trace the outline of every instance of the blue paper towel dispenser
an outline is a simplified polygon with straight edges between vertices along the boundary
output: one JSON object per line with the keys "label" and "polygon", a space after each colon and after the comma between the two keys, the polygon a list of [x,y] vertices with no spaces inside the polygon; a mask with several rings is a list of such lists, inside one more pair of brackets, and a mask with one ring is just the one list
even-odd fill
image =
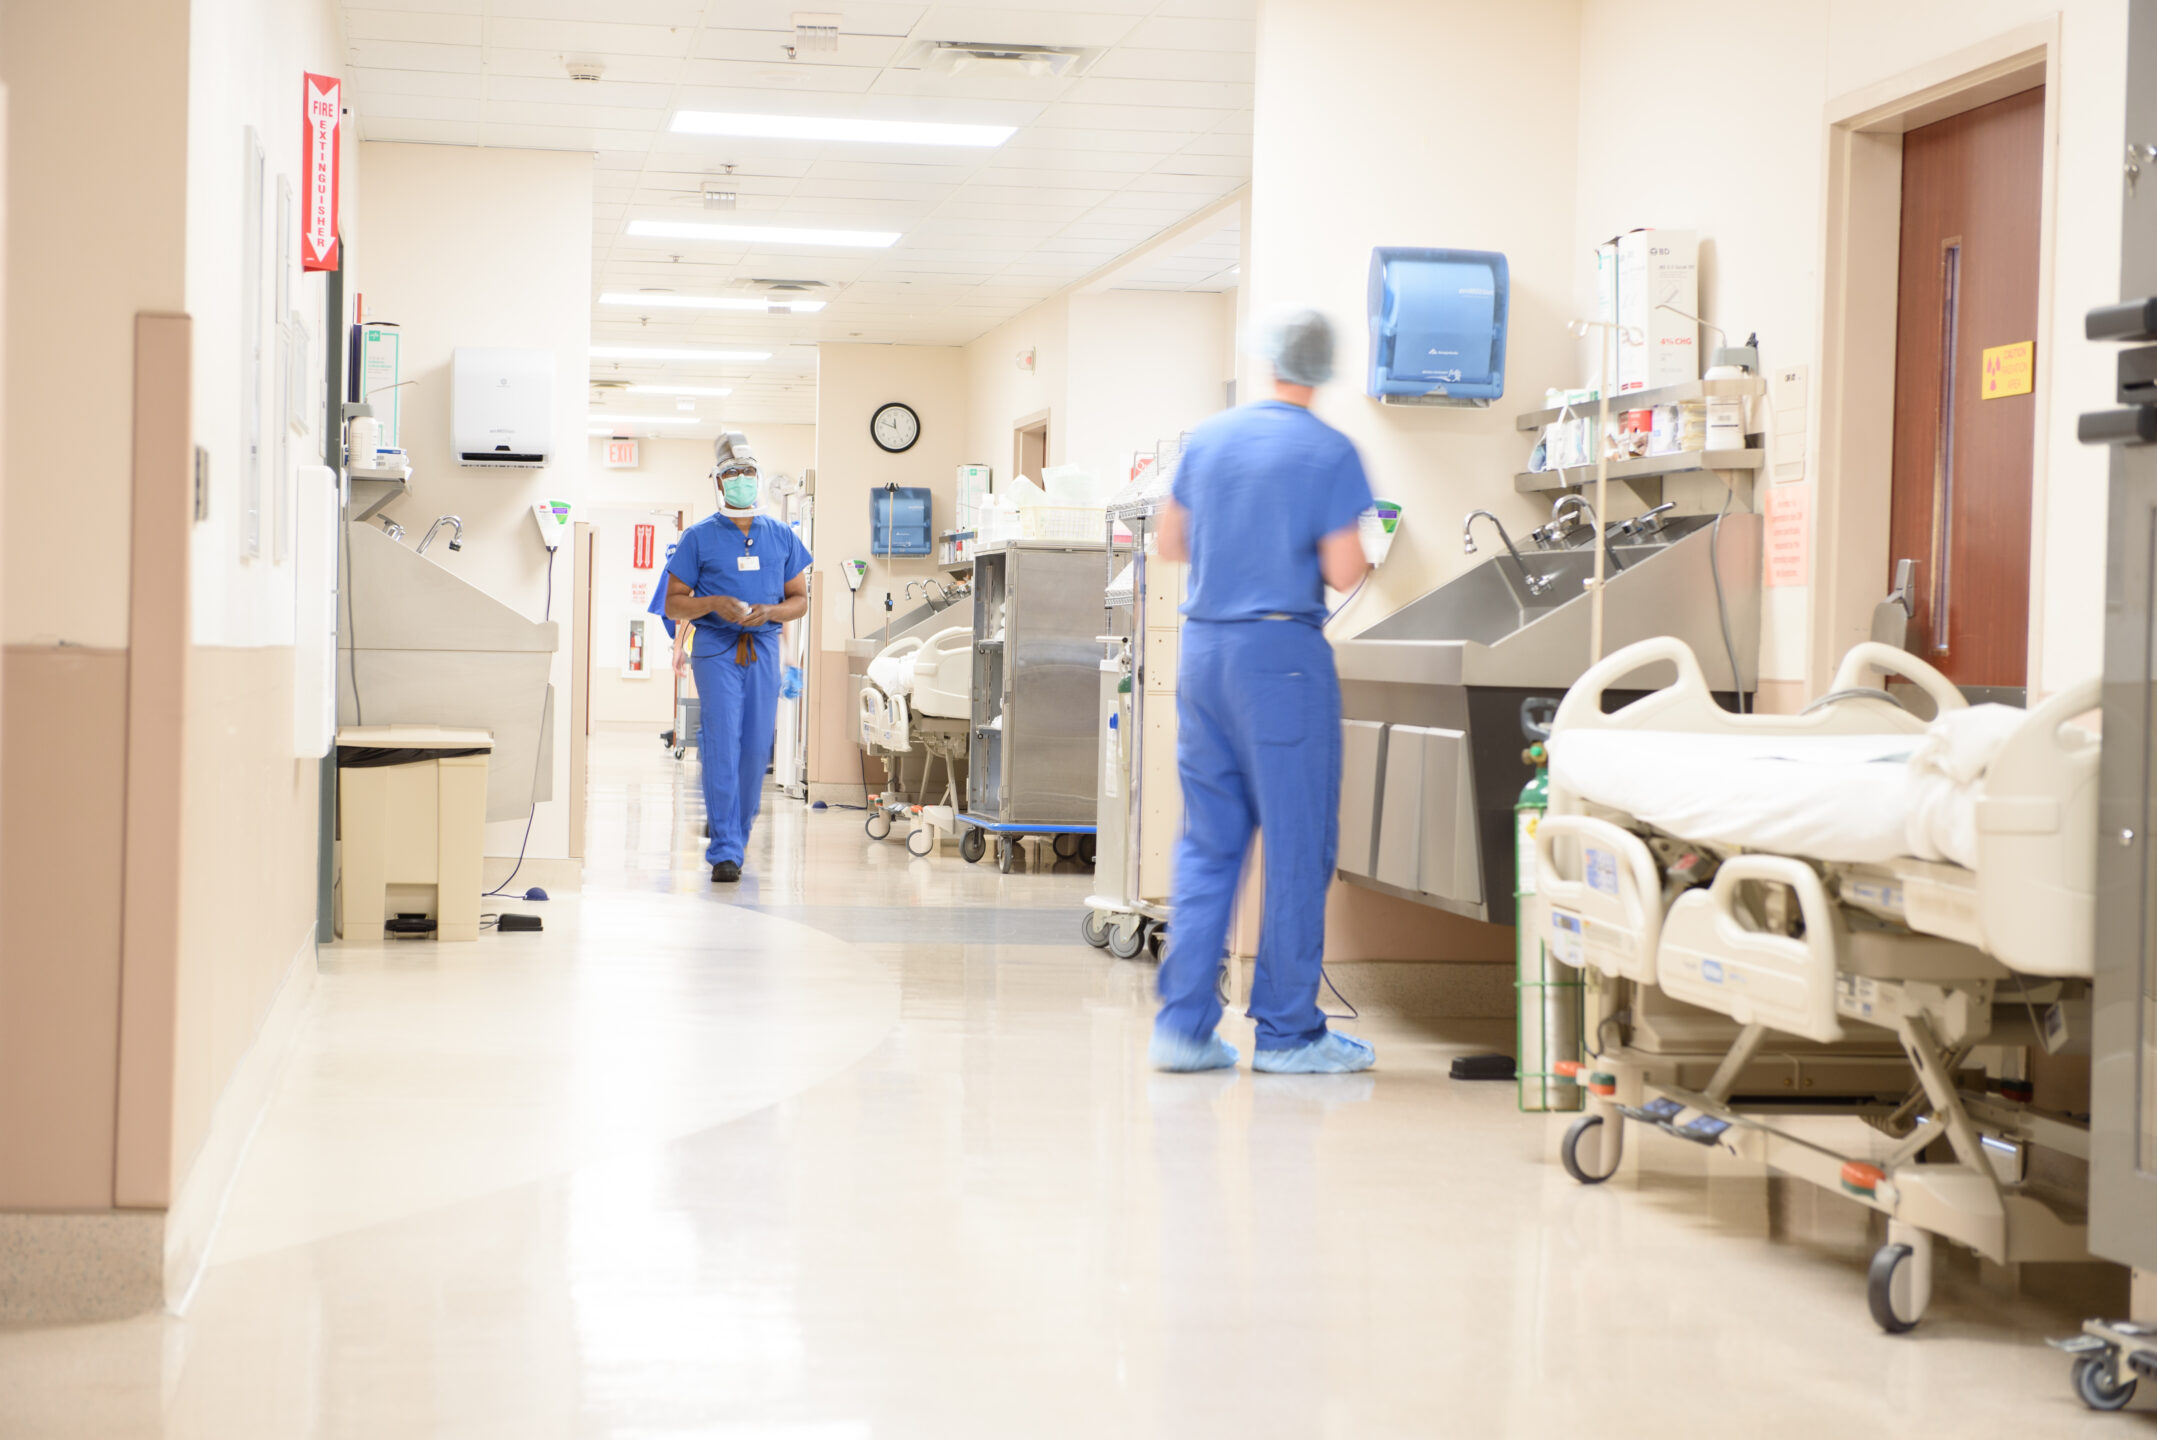
{"label": "blue paper towel dispenser", "polygon": [[1374,398],[1483,406],[1503,394],[1508,301],[1508,269],[1505,257],[1497,252],[1382,246],[1372,250],[1368,306],[1372,338],[1368,394]]}

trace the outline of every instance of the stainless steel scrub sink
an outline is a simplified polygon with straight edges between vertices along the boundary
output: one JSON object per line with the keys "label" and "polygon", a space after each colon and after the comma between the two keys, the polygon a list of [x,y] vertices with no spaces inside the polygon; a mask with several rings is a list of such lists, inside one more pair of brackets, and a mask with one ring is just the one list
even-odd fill
{"label": "stainless steel scrub sink", "polygon": [[[1339,873],[1355,883],[1479,919],[1511,924],[1514,916],[1513,804],[1532,772],[1522,763],[1524,703],[1555,702],[1590,664],[1590,599],[1582,590],[1594,567],[1586,543],[1576,548],[1499,553],[1334,646],[1345,715]],[[1691,646],[1711,686],[1720,692],[1754,688],[1758,647],[1763,527],[1755,514],[1730,514],[1716,533],[1713,515],[1671,518],[1660,533],[1617,542],[1606,574],[1603,654],[1652,636],[1674,635]],[[1733,683],[1709,555],[1716,558],[1742,685]],[[1667,683],[1667,677],[1643,673],[1642,688]],[[1548,578],[1548,586],[1528,584],[1529,575]]]}

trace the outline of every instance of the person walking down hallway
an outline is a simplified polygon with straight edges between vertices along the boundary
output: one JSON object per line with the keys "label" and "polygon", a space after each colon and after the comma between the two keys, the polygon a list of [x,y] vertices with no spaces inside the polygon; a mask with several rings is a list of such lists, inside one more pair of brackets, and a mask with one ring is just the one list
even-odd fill
{"label": "person walking down hallway", "polygon": [[788,524],[758,511],[760,480],[757,464],[740,433],[728,433],[716,441],[714,479],[720,509],[685,530],[668,564],[664,615],[671,621],[692,621],[696,628],[691,663],[700,707],[699,748],[709,836],[706,854],[715,883],[739,881],[747,837],[760,808],[764,776],[773,745],[781,683],[779,644],[782,624],[806,614],[810,554]]}
{"label": "person walking down hallway", "polygon": [[1157,979],[1160,1006],[1149,1054],[1157,1069],[1184,1071],[1233,1067],[1239,1052],[1215,1033],[1223,1012],[1216,992],[1234,896],[1255,828],[1265,835],[1263,919],[1249,1009],[1256,1022],[1255,1070],[1333,1074],[1367,1069],[1375,1060],[1369,1044],[1329,1031],[1317,1000],[1322,971],[1325,899],[1335,869],[1341,761],[1339,685],[1324,624],[1324,585],[1348,591],[1368,572],[1358,522],[1373,497],[1354,444],[1309,411],[1314,391],[1332,375],[1334,343],[1330,323],[1313,309],[1277,316],[1263,331],[1262,352],[1274,370],[1273,397],[1220,414],[1194,430],[1179,463],[1159,532],[1162,557],[1190,561],[1178,698],[1178,763],[1186,825],[1176,848],[1169,949]]}

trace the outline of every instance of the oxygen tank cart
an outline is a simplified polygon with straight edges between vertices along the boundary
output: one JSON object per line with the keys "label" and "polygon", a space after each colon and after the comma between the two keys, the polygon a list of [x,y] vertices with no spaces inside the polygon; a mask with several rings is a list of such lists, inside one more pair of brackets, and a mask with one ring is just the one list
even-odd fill
{"label": "oxygen tank cart", "polygon": [[1522,1112],[1578,1111],[1583,1103],[1579,1085],[1554,1069],[1555,1064],[1579,1059],[1582,1004],[1581,973],[1553,962],[1544,941],[1539,908],[1532,903],[1536,892],[1536,830],[1547,808],[1548,780],[1546,741],[1555,702],[1530,698],[1522,707],[1522,733],[1531,741],[1522,760],[1535,768],[1515,805],[1516,884],[1517,1043],[1518,1105]]}

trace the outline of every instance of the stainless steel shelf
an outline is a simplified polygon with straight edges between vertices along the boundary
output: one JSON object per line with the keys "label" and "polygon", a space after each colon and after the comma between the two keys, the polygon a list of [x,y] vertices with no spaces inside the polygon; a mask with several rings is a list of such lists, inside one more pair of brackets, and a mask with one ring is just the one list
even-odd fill
{"label": "stainless steel shelf", "polygon": [[[1712,398],[1738,398],[1763,396],[1767,387],[1761,378],[1749,377],[1697,381],[1610,396],[1610,410],[1613,416],[1624,411]],[[1592,415],[1598,408],[1598,402],[1591,401],[1572,407],[1546,408],[1516,416],[1516,429],[1523,431],[1534,431],[1561,418],[1569,408],[1573,416]]]}
{"label": "stainless steel shelf", "polygon": [[[1761,448],[1687,451],[1610,461],[1607,475],[1612,482],[1657,481],[1669,476],[1713,472],[1756,472],[1765,466],[1766,452]],[[1522,472],[1515,476],[1516,492],[1524,494],[1544,493],[1580,489],[1595,483],[1596,467],[1591,464],[1562,470]]]}

